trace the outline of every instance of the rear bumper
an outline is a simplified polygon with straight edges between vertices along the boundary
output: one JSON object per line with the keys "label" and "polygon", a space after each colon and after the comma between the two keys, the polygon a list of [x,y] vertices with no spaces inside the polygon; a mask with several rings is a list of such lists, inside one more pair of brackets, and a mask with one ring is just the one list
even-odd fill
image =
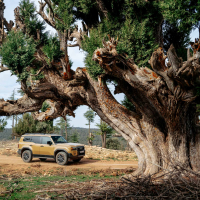
{"label": "rear bumper", "polygon": [[17,153],[21,156],[21,149],[18,149]]}

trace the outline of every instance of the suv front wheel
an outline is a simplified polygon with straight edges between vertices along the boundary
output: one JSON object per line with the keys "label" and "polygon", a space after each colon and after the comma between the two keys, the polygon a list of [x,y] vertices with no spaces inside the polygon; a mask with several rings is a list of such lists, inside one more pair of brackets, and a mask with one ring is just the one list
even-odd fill
{"label": "suv front wheel", "polygon": [[68,161],[68,157],[66,153],[64,152],[58,152],[56,155],[56,160],[57,164],[62,165],[66,165]]}
{"label": "suv front wheel", "polygon": [[27,162],[31,162],[32,158],[32,154],[30,150],[25,150],[22,154],[22,158],[24,162],[29,163]]}

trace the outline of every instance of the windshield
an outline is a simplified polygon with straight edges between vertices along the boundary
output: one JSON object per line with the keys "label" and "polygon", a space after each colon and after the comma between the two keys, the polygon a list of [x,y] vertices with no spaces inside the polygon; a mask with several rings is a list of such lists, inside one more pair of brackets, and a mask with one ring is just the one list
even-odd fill
{"label": "windshield", "polygon": [[54,143],[67,143],[67,140],[64,140],[66,139],[61,136],[51,136],[52,140],[53,138]]}

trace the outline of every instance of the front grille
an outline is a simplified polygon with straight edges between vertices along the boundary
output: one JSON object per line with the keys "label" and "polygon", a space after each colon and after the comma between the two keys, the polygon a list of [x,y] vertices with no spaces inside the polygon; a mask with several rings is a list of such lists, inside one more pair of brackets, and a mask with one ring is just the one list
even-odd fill
{"label": "front grille", "polygon": [[85,155],[85,151],[84,146],[79,146],[77,147],[78,155]]}

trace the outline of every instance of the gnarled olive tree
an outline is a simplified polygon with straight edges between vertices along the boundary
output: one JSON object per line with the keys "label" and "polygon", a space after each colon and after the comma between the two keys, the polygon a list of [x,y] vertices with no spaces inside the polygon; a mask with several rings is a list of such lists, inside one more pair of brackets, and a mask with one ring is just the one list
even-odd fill
{"label": "gnarled olive tree", "polygon": [[[2,0],[0,4],[1,38],[2,47],[1,52],[5,66],[1,65],[1,71],[10,70],[21,79],[21,88],[25,93],[23,97],[15,101],[0,100],[0,116],[10,115],[28,112],[34,112],[34,117],[41,121],[68,115],[75,116],[74,111],[78,106],[86,105],[93,109],[102,119],[125,138],[138,156],[138,169],[134,174],[150,174],[158,172],[161,168],[170,169],[171,160],[178,162],[193,170],[200,170],[200,137],[195,127],[196,113],[196,105],[199,99],[196,92],[200,73],[199,51],[200,41],[196,40],[192,45],[193,53],[188,50],[186,62],[176,54],[175,46],[180,49],[176,43],[166,51],[163,47],[168,44],[163,36],[162,28],[166,20],[167,12],[164,0],[160,6],[158,1],[121,1],[87,0],[83,1],[47,0],[41,1],[38,13],[44,20],[48,24],[57,30],[59,40],[55,37],[48,37],[43,30],[43,23],[38,20],[32,3],[27,0],[22,0],[19,7],[15,9],[15,28],[12,22],[8,23],[2,14],[5,8]],[[78,67],[74,72],[70,67],[70,63],[68,58],[67,47],[78,46],[87,52],[86,67]],[[107,81],[115,81],[115,93],[124,93],[130,102],[134,105],[134,109],[129,109],[117,102],[107,86]],[[45,112],[39,112],[45,100],[52,107]],[[82,19],[83,31],[76,26],[72,25],[76,19]],[[69,42],[76,38],[77,44],[69,43]],[[104,38],[109,32],[112,36],[108,35],[107,43]],[[138,20],[132,18],[134,12]],[[154,26],[149,22],[154,19]]]}

